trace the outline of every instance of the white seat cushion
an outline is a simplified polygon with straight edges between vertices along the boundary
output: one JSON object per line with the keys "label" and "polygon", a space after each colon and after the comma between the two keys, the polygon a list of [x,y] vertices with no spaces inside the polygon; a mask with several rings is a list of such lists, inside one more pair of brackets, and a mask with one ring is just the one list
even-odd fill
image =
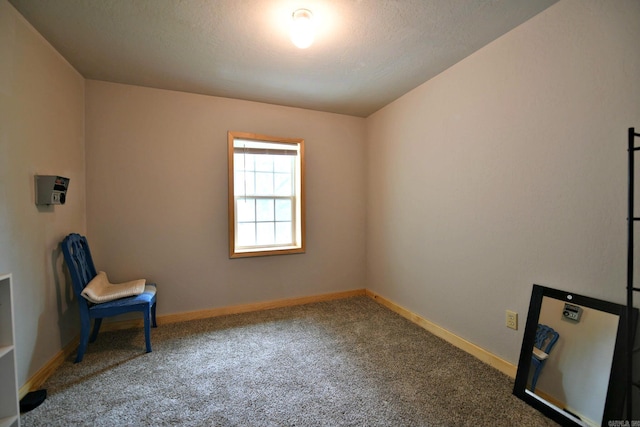
{"label": "white seat cushion", "polygon": [[105,272],[100,271],[87,285],[84,289],[81,294],[87,300],[94,303],[101,303],[130,296],[139,295],[145,291],[146,279],[139,279],[117,284],[110,283]]}

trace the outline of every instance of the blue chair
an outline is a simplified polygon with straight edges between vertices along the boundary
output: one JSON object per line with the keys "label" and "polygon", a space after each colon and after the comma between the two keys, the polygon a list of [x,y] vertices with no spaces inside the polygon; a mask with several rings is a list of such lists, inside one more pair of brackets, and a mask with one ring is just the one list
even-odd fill
{"label": "blue chair", "polygon": [[[74,291],[79,303],[81,326],[80,342],[75,363],[81,362],[85,353],[88,342],[94,342],[97,337],[103,318],[138,311],[143,313],[146,351],[151,353],[150,326],[157,327],[156,318],[156,303],[155,284],[149,284],[145,287],[145,291],[141,294],[96,304],[90,302],[81,295],[83,290],[87,285],[97,274],[91,255],[86,237],[80,235],[76,233],[72,233],[65,238],[61,245],[65,261],[70,273]],[[90,338],[91,319],[94,319],[93,331]]]}
{"label": "blue chair", "polygon": [[534,367],[534,371],[532,379],[531,391],[535,392],[537,381],[541,371],[545,364],[548,356],[559,338],[559,334],[552,328],[546,325],[538,324],[535,339],[534,346],[538,349],[544,352],[545,356],[541,358],[534,353],[532,356],[532,363]]}

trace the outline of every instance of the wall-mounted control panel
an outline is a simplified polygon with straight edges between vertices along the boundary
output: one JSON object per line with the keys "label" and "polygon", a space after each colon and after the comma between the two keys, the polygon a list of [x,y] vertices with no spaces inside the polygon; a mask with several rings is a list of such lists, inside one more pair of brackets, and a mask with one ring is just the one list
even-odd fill
{"label": "wall-mounted control panel", "polygon": [[63,205],[66,201],[66,194],[69,184],[69,178],[51,175],[35,175],[35,187],[36,205]]}
{"label": "wall-mounted control panel", "polygon": [[574,321],[575,322],[579,322],[582,314],[582,308],[576,305],[565,303],[564,309],[563,312],[563,318]]}

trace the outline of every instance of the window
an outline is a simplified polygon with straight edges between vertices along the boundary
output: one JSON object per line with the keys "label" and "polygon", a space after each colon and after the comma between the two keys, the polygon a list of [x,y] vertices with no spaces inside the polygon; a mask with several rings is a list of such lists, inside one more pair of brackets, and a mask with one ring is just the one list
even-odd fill
{"label": "window", "polygon": [[241,132],[228,132],[229,186],[229,242],[231,258],[282,254],[300,253],[304,252],[305,216],[304,190],[304,143],[302,139],[280,138]]}

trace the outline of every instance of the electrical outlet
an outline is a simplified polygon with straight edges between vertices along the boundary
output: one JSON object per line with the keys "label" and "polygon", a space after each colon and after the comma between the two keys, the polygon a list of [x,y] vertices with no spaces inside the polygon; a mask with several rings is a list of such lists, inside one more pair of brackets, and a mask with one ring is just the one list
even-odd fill
{"label": "electrical outlet", "polygon": [[509,328],[516,330],[518,329],[518,324],[517,320],[518,320],[518,313],[510,310],[506,310],[506,326]]}

